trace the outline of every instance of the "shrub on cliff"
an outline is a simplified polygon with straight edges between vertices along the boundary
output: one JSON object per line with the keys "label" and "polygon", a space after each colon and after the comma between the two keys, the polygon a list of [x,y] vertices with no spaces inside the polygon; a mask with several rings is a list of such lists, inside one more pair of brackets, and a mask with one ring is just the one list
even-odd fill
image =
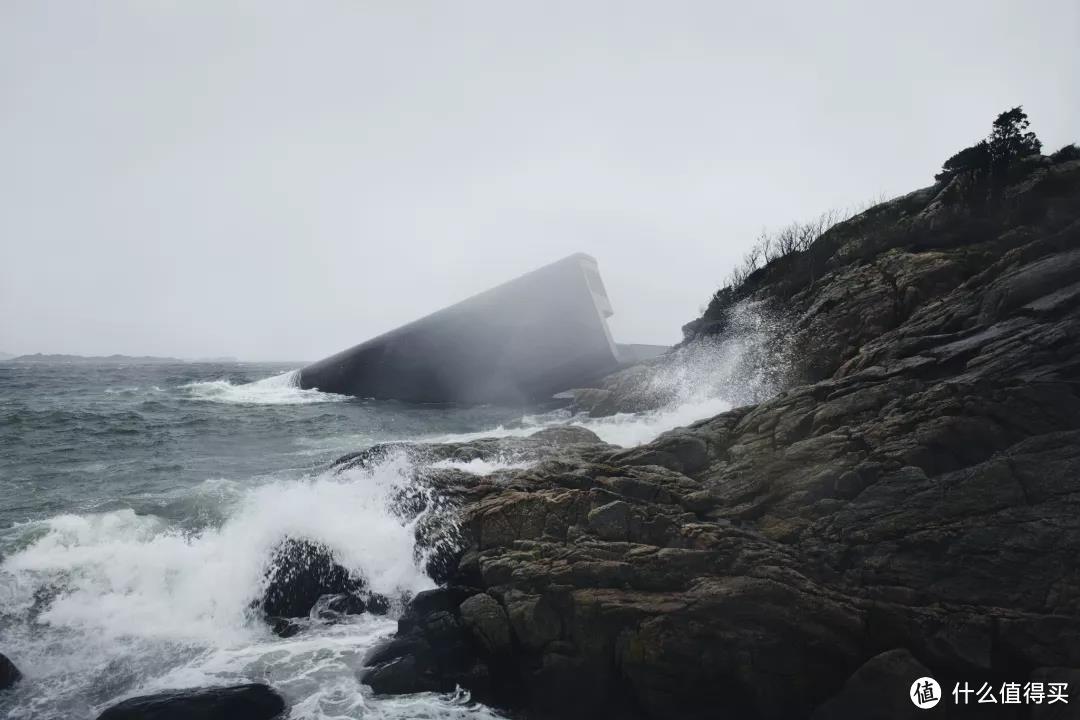
{"label": "shrub on cliff", "polygon": [[1020,105],[1002,113],[995,119],[989,141],[990,154],[993,163],[1007,165],[1019,158],[1040,153],[1042,146],[1034,132],[1027,130],[1030,124],[1027,116]]}
{"label": "shrub on cliff", "polygon": [[1075,144],[1071,143],[1064,146],[1050,155],[1051,159],[1056,163],[1071,161],[1080,159],[1080,148]]}
{"label": "shrub on cliff", "polygon": [[[1041,152],[1042,144],[1034,133],[1028,129],[1030,124],[1028,117],[1020,105],[999,114],[992,124],[992,129],[988,138],[958,152],[944,162],[941,170],[934,178],[939,181],[946,181],[963,174],[970,181],[993,179],[1000,184],[1006,180],[1010,169],[1018,159]],[[969,182],[969,186],[975,187],[978,182]]]}
{"label": "shrub on cliff", "polygon": [[749,250],[744,256],[742,262],[732,270],[725,288],[739,288],[749,276],[765,266],[786,256],[805,251],[823,234],[832,227],[856,214],[860,210],[854,209],[847,212],[831,210],[806,222],[794,222],[775,231],[763,230]]}
{"label": "shrub on cliff", "polygon": [[935,180],[941,181],[950,179],[961,172],[975,172],[989,170],[991,154],[989,143],[984,140],[972,146],[963,149],[953,155],[944,162],[941,171],[935,175]]}

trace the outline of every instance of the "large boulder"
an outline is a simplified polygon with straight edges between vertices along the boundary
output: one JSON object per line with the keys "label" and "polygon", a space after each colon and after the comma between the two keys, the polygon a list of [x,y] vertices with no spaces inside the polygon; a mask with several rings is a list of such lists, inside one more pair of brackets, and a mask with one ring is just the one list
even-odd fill
{"label": "large boulder", "polygon": [[330,549],[324,545],[310,540],[289,538],[275,548],[266,573],[267,585],[257,605],[279,635],[292,634],[296,626],[282,619],[307,617],[317,605],[326,615],[372,613],[385,615],[390,605],[385,597],[369,591],[363,578],[336,562]]}
{"label": "large boulder", "polygon": [[495,599],[486,594],[479,593],[466,599],[458,608],[463,623],[488,652],[494,656],[508,653],[511,648],[510,626],[505,610]]}
{"label": "large boulder", "polygon": [[275,691],[265,684],[247,684],[235,686],[178,690],[131,698],[106,709],[97,720],[271,720],[278,717],[284,712],[286,705],[284,699]]}
{"label": "large boulder", "polygon": [[4,655],[0,653],[0,690],[6,689],[12,686],[22,677],[21,673],[11,660]]}
{"label": "large boulder", "polygon": [[841,692],[819,707],[811,720],[897,720],[922,718],[924,710],[916,706],[909,695],[912,684],[918,679],[933,675],[929,670],[915,659],[907,649],[899,648],[876,655],[859,668],[846,682]]}
{"label": "large boulder", "polygon": [[422,692],[449,692],[459,685],[470,689],[474,699],[490,704],[505,705],[520,704],[519,687],[513,664],[506,662],[511,649],[509,624],[504,611],[497,601],[473,588],[450,586],[419,593],[409,604],[399,621],[398,631],[394,639],[375,649],[366,659],[367,668],[360,673],[360,680],[378,694],[396,694]]}
{"label": "large boulder", "polygon": [[477,591],[469,588],[445,587],[418,593],[407,606],[398,623],[398,632],[394,640],[375,649],[366,660],[367,669],[361,672],[360,679],[378,694],[396,694],[426,691],[449,692],[466,677],[472,679],[486,671],[476,669],[481,662],[458,611],[460,604]]}

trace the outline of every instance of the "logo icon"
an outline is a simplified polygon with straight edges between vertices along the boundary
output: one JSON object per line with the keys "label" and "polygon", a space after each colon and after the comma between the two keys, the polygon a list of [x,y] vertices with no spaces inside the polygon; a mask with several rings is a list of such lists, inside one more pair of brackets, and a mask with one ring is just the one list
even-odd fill
{"label": "logo icon", "polygon": [[937,705],[941,698],[941,688],[937,681],[929,677],[921,677],[912,684],[909,696],[915,706],[921,709],[930,709]]}

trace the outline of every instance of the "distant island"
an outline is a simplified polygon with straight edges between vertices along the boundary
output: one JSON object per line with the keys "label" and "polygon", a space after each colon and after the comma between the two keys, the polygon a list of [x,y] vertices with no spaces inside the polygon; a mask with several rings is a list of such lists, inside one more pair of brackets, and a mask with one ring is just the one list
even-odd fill
{"label": "distant island", "polygon": [[68,354],[50,354],[36,353],[27,355],[0,357],[0,361],[14,363],[65,364],[166,364],[189,363],[234,363],[239,361],[234,357],[222,357],[187,359],[171,357],[147,356],[131,356],[119,354],[114,354],[106,356],[87,356]]}

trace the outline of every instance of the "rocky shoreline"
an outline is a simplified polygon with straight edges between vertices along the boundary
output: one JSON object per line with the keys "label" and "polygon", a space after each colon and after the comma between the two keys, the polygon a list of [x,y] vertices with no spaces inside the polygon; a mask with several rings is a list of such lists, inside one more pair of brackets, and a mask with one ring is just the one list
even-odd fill
{"label": "rocky shoreline", "polygon": [[[445,588],[418,596],[402,618],[396,638],[372,657],[364,680],[377,692],[396,693],[466,686],[476,698],[533,717],[745,718],[870,717],[871,710],[850,699],[877,693],[891,713],[918,712],[906,697],[915,670],[926,669],[948,687],[960,679],[1025,682],[1031,677],[1074,676],[1080,662],[1080,298],[1080,163],[1034,158],[993,213],[948,205],[948,182],[887,203],[833,229],[814,245],[814,267],[791,256],[751,277],[739,293],[719,294],[702,319],[689,327],[690,344],[724,332],[726,314],[745,301],[786,307],[795,363],[787,391],[679,429],[635,449],[614,448],[578,432],[532,467],[485,478],[440,475],[428,481],[457,507],[461,545],[443,575]],[[601,387],[607,412],[648,407],[634,390],[621,397],[618,376]],[[501,451],[495,441],[437,451],[475,456]]]}

